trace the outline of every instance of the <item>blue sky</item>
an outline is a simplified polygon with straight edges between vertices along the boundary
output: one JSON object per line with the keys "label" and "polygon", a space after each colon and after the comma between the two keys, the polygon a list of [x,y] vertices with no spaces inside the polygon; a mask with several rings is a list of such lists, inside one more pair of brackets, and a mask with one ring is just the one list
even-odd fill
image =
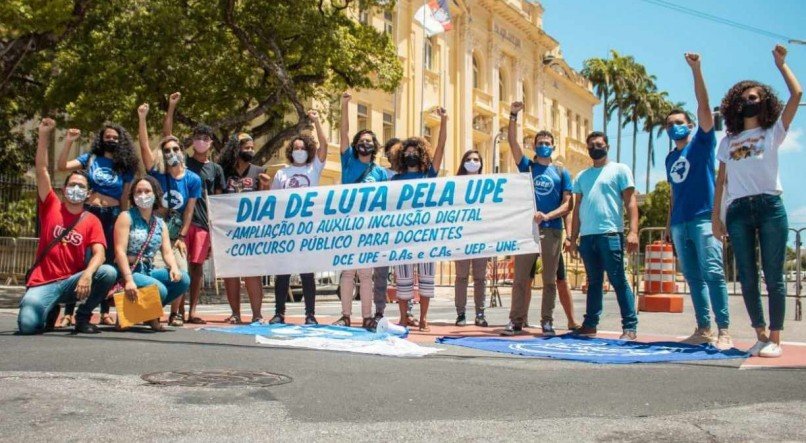
{"label": "blue sky", "polygon": [[[690,111],[697,112],[691,72],[683,57],[684,52],[698,52],[703,56],[702,65],[712,107],[718,106],[725,92],[737,81],[751,79],[770,84],[785,102],[789,95],[785,84],[774,64],[771,51],[776,43],[783,43],[790,49],[786,60],[802,84],[806,86],[806,45],[794,45],[777,39],[674,11],[640,0],[540,0],[544,8],[543,25],[547,33],[559,41],[565,58],[572,67],[580,69],[584,60],[591,57],[607,57],[611,48],[624,55],[631,55],[656,77],[659,89],[667,91],[673,101],[682,101]],[[673,4],[710,14],[792,38],[806,40],[806,2],[802,0],[751,1],[679,0]],[[806,227],[806,192],[802,191],[806,166],[806,106],[802,106],[792,125],[780,156],[780,174],[791,227]],[[659,180],[665,180],[663,161],[668,148],[668,138],[663,134],[656,144],[655,167],[651,171],[651,187]],[[638,189],[643,193],[645,185],[647,135],[639,132],[637,178]],[[632,128],[623,129],[621,161],[629,166],[632,162]],[[602,124],[602,108],[600,104],[594,111],[594,129],[600,129]],[[613,121],[608,130],[614,159],[616,126]]]}

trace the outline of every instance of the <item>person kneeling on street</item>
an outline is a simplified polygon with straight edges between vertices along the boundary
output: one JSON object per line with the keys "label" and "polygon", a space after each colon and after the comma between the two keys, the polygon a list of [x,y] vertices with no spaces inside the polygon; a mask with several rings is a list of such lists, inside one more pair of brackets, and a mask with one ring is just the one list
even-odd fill
{"label": "person kneeling on street", "polygon": [[[26,291],[20,303],[18,326],[20,334],[36,334],[52,328],[57,320],[59,303],[70,303],[83,302],[76,312],[76,333],[99,333],[98,328],[90,323],[92,312],[101,302],[116,280],[117,274],[113,266],[104,265],[106,243],[104,232],[98,217],[84,210],[84,204],[88,196],[89,182],[86,172],[72,171],[65,180],[64,193],[65,202],[61,201],[53,191],[48,170],[48,148],[55,126],[54,120],[45,117],[39,125],[39,136],[35,162],[38,197],[39,228],[40,236],[36,260],[26,278]],[[85,264],[88,248],[92,251],[89,263]]]}
{"label": "person kneeling on street", "polygon": [[[157,286],[162,305],[167,305],[187,291],[190,281],[188,273],[180,270],[174,256],[166,224],[155,212],[163,210],[161,187],[155,178],[148,176],[135,180],[131,196],[131,208],[119,216],[115,225],[115,251],[116,259],[124,285],[124,290],[127,298],[132,301],[136,300],[139,288],[153,285]],[[153,259],[159,249],[169,269],[153,269]],[[165,331],[158,318],[147,322],[155,331]]]}

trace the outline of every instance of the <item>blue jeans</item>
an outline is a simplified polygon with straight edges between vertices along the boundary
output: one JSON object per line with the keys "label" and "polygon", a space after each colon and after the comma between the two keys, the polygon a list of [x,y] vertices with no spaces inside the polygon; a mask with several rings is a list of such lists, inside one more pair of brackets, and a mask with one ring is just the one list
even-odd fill
{"label": "blue jeans", "polygon": [[170,274],[169,269],[139,269],[131,274],[134,282],[138,288],[153,285],[157,286],[163,306],[167,305],[187,291],[190,284],[190,279],[187,271],[181,271],[182,276],[179,281],[173,282],[170,278]]}
{"label": "blue jeans", "polygon": [[[83,271],[65,279],[27,289],[20,303],[18,318],[18,326],[20,334],[32,334],[44,332],[47,315],[53,309],[57,309],[57,303],[77,303],[75,291],[77,283],[83,273]],[[93,311],[106,296],[111,287],[115,284],[118,275],[116,269],[109,265],[101,265],[93,276],[90,293],[83,304],[79,306],[76,316],[77,322],[89,322]]]}
{"label": "blue jeans", "polygon": [[698,328],[711,328],[710,309],[713,308],[715,318],[718,328],[726,330],[729,326],[728,296],[723,267],[722,244],[712,234],[711,213],[702,215],[692,220],[676,224],[671,226],[671,235],[683,273],[689,285]]}
{"label": "blue jeans", "polygon": [[755,250],[757,238],[760,248],[762,268],[767,289],[770,315],[770,330],[783,330],[785,311],[785,298],[786,294],[783,276],[786,246],[788,235],[788,221],[783,202],[780,196],[761,194],[738,199],[732,202],[726,213],[726,225],[733,251],[739,279],[745,304],[753,327],[762,328],[766,326],[759,287],[759,276]]}
{"label": "blue jeans", "polygon": [[581,237],[579,249],[586,271],[588,284],[585,316],[583,326],[590,328],[597,328],[603,308],[603,281],[605,272],[614,288],[621,313],[623,331],[636,331],[638,322],[635,304],[634,295],[627,281],[624,266],[624,235],[619,233],[587,235]]}

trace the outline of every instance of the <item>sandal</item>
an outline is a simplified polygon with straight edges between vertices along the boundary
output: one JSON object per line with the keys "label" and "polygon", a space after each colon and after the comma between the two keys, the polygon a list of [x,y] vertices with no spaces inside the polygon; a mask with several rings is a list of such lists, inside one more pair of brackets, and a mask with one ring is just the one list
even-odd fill
{"label": "sandal", "polygon": [[237,325],[242,324],[241,320],[240,315],[234,314],[224,320],[226,321],[225,322],[230,324]]}
{"label": "sandal", "polygon": [[155,319],[144,323],[151,327],[152,331],[157,332],[166,332],[166,331],[165,327],[161,324],[159,319]]}
{"label": "sandal", "polygon": [[406,319],[406,324],[405,324],[402,326],[419,327],[419,323],[413,316],[409,315],[408,315]]}
{"label": "sandal", "polygon": [[112,326],[116,324],[116,322],[109,313],[105,313],[107,314],[102,314],[99,324],[104,325]]}
{"label": "sandal", "polygon": [[190,324],[202,325],[207,323],[206,321],[199,317],[191,316],[190,315],[185,323]]}
{"label": "sandal", "polygon": [[59,323],[59,328],[67,328],[75,325],[74,321],[73,316],[69,315],[64,315],[61,320],[60,325]]}
{"label": "sandal", "polygon": [[184,326],[184,323],[182,315],[177,312],[172,312],[169,316],[168,324],[173,327],[180,327]]}
{"label": "sandal", "polygon": [[431,330],[427,322],[423,321],[424,322],[421,322],[419,327],[418,330],[420,332],[430,332]]}
{"label": "sandal", "polygon": [[350,327],[351,323],[350,318],[349,316],[343,316],[332,324],[335,326],[341,326]]}

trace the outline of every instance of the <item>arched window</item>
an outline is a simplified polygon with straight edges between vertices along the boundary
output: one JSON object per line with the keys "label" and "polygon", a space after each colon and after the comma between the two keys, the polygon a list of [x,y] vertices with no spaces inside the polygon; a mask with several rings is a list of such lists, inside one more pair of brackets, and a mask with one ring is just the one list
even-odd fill
{"label": "arched window", "polygon": [[479,89],[480,85],[480,70],[479,65],[477,59],[474,54],[472,58],[472,70],[473,68],[472,76],[472,80],[473,88]]}

